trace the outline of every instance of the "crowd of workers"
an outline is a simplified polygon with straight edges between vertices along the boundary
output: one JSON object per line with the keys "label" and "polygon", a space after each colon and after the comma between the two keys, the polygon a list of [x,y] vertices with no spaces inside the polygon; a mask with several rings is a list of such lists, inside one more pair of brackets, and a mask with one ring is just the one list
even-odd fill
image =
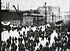
{"label": "crowd of workers", "polygon": [[[44,31],[42,31],[43,27],[41,26],[42,27],[37,26],[35,31],[32,31],[34,30],[30,28],[34,27],[32,25],[29,29],[29,31],[27,31],[27,34],[24,30],[22,34],[20,33],[22,32],[20,32],[22,28],[25,28],[25,31],[27,27],[28,29],[28,26],[25,26],[20,28],[12,28],[12,32],[13,31],[16,29],[17,29],[19,35],[18,39],[17,37],[11,37],[11,36],[5,41],[2,40],[1,51],[67,51],[67,49],[70,49],[70,41],[69,43],[70,39],[70,36],[69,38],[70,34],[67,30],[67,28],[62,26],[58,27],[56,27],[52,28],[51,26],[47,27],[49,26],[44,25],[44,29],[45,27]],[[54,41],[50,47],[51,41],[50,43],[51,37],[51,36],[54,30],[56,31],[54,32],[56,32],[58,36],[56,37],[55,35],[54,40]],[[46,44],[44,45],[43,46],[40,42],[44,40],[45,38],[46,40]],[[11,30],[8,30],[8,34],[9,32]],[[41,41],[40,39],[41,37]]]}

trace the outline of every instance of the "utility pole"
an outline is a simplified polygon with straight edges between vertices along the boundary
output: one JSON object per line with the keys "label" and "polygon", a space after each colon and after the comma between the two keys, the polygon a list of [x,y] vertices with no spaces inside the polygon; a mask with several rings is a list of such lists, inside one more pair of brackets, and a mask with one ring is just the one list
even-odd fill
{"label": "utility pole", "polygon": [[60,5],[58,8],[59,16],[59,21],[60,19]]}
{"label": "utility pole", "polygon": [[46,5],[46,1],[45,3],[45,25],[47,22],[47,14]]}
{"label": "utility pole", "polygon": [[52,12],[52,24],[53,22],[54,16],[54,12]]}
{"label": "utility pole", "polygon": [[[0,23],[0,28],[1,26],[0,31],[0,51],[1,51],[1,29],[2,27]],[[1,13],[1,8],[0,9],[0,15]],[[0,3],[1,4],[1,0]],[[1,14],[0,16],[1,17]],[[1,19],[0,20],[1,22]],[[0,6],[1,7],[1,5]]]}
{"label": "utility pole", "polygon": [[70,0],[69,1],[69,16],[70,14]]}

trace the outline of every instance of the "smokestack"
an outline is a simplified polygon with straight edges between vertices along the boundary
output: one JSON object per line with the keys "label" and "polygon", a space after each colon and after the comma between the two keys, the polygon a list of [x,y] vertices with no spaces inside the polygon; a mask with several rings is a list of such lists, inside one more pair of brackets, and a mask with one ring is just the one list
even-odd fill
{"label": "smokestack", "polygon": [[17,9],[19,12],[19,4],[17,4]]}
{"label": "smokestack", "polygon": [[9,1],[8,3],[8,11],[9,9]]}

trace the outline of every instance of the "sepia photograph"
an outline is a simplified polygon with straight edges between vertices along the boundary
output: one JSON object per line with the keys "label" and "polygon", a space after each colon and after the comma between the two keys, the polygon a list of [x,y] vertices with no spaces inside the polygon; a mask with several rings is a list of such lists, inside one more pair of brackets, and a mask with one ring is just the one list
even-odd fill
{"label": "sepia photograph", "polygon": [[0,26],[0,51],[70,51],[70,0],[1,0],[0,3],[1,3],[0,18],[1,23]]}

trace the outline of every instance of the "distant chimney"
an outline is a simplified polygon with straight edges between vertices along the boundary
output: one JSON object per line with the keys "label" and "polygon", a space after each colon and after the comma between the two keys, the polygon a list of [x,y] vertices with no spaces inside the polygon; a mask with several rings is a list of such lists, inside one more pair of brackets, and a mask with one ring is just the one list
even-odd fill
{"label": "distant chimney", "polygon": [[19,12],[19,4],[17,4],[17,9]]}
{"label": "distant chimney", "polygon": [[10,3],[8,1],[8,9],[9,11],[9,7]]}

